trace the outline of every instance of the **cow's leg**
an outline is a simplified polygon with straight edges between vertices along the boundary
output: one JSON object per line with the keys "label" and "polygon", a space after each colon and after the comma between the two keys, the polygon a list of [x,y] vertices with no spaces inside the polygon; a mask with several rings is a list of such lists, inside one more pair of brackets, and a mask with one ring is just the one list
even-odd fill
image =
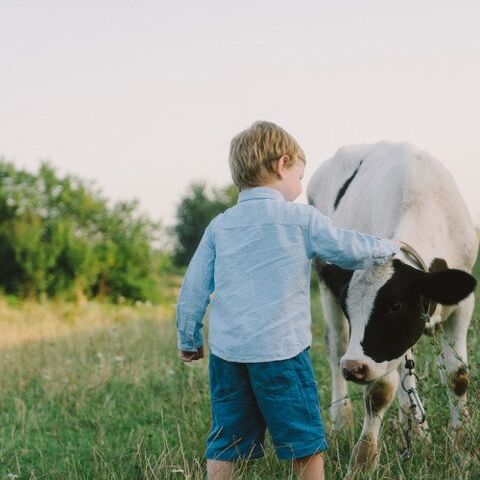
{"label": "cow's leg", "polygon": [[382,377],[376,381],[364,387],[364,394],[365,414],[362,432],[360,438],[354,448],[350,463],[350,472],[371,470],[377,466],[379,457],[378,440],[381,422],[386,411],[395,396],[399,378],[397,370],[394,371]]}
{"label": "cow's leg", "polygon": [[[411,416],[410,411],[410,402],[409,397],[402,385],[402,380],[406,390],[413,388],[418,392],[418,388],[416,378],[414,375],[408,375],[409,371],[405,367],[405,362],[403,359],[398,369],[400,377],[400,382],[397,391],[397,396],[399,404],[399,420],[403,435],[406,438],[412,433],[416,434],[425,441],[431,444],[431,437],[428,431],[428,424],[426,420],[421,423],[416,422]],[[402,447],[409,447],[405,443]],[[412,432],[409,431],[411,427]]]}
{"label": "cow's leg", "polygon": [[466,404],[467,400],[467,391],[469,383],[469,377],[467,367],[467,333],[474,307],[474,295],[472,294],[461,302],[444,323],[441,335],[441,353],[439,356],[440,372],[443,383],[451,390],[448,395],[451,414],[451,422],[452,438],[455,444],[461,441],[463,430],[462,428],[469,416]]}
{"label": "cow's leg", "polygon": [[331,369],[332,379],[332,402],[330,408],[330,416],[334,427],[337,431],[352,421],[352,408],[350,400],[348,396],[347,382],[343,376],[340,367],[340,359],[345,352],[347,347],[349,334],[348,323],[335,297],[327,286],[322,282],[319,283],[320,288],[322,309],[326,324],[326,330],[328,346],[328,352]]}

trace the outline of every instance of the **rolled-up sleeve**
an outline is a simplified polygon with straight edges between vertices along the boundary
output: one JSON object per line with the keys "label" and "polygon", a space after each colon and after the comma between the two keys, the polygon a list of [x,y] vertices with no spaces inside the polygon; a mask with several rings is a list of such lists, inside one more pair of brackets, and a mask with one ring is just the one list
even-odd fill
{"label": "rolled-up sleeve", "polygon": [[373,235],[358,232],[353,230],[336,227],[328,216],[324,215],[315,207],[309,205],[306,234],[307,253],[310,259],[315,256],[346,269],[365,269],[385,262],[394,255],[399,253],[399,246],[395,241]]}
{"label": "rolled-up sleeve", "polygon": [[203,343],[202,326],[203,328],[203,319],[210,300],[210,295],[214,290],[214,276],[215,248],[212,224],[212,221],[207,227],[193,256],[185,273],[179,293],[176,308],[177,345],[180,350],[185,351],[196,351]]}

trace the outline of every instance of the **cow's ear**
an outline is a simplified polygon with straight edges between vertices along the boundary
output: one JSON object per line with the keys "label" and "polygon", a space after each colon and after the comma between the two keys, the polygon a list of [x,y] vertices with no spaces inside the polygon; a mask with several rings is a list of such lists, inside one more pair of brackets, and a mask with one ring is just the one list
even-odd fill
{"label": "cow's ear", "polygon": [[342,291],[350,281],[354,271],[352,270],[346,270],[333,264],[329,264],[316,260],[315,263],[316,270],[320,280],[323,281],[336,297],[339,298]]}
{"label": "cow's ear", "polygon": [[433,273],[419,272],[417,283],[419,292],[434,301],[441,304],[450,305],[458,303],[472,293],[476,286],[477,281],[473,276],[463,270],[455,269],[449,269]]}

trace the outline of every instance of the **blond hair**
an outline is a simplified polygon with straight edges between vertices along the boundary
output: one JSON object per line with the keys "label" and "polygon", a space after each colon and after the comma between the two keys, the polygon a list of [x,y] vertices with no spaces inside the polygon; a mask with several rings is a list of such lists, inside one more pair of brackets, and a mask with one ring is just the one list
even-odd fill
{"label": "blond hair", "polygon": [[294,138],[287,132],[275,123],[264,121],[257,121],[250,127],[237,134],[231,141],[230,146],[229,164],[234,184],[241,190],[258,186],[267,181],[269,176],[276,173],[273,167],[273,163],[285,154],[290,158],[285,164],[287,168],[293,166],[297,158],[306,163],[304,153]]}

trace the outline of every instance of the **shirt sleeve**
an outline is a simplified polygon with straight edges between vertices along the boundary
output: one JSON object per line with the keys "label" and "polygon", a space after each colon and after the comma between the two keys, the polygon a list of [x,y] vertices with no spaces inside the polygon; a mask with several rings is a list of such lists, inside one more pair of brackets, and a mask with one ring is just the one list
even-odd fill
{"label": "shirt sleeve", "polygon": [[321,213],[317,208],[310,206],[310,210],[307,231],[307,251],[309,258],[316,256],[346,269],[365,269],[375,265],[379,265],[385,262],[400,251],[398,244],[393,240],[338,227],[334,225],[329,217]]}
{"label": "shirt sleeve", "polygon": [[206,229],[192,258],[188,266],[181,285],[176,306],[177,345],[180,350],[185,351],[196,351],[203,343],[202,326],[203,328],[203,319],[210,300],[210,295],[214,290],[214,274],[215,252],[214,239],[212,229],[212,221]]}

